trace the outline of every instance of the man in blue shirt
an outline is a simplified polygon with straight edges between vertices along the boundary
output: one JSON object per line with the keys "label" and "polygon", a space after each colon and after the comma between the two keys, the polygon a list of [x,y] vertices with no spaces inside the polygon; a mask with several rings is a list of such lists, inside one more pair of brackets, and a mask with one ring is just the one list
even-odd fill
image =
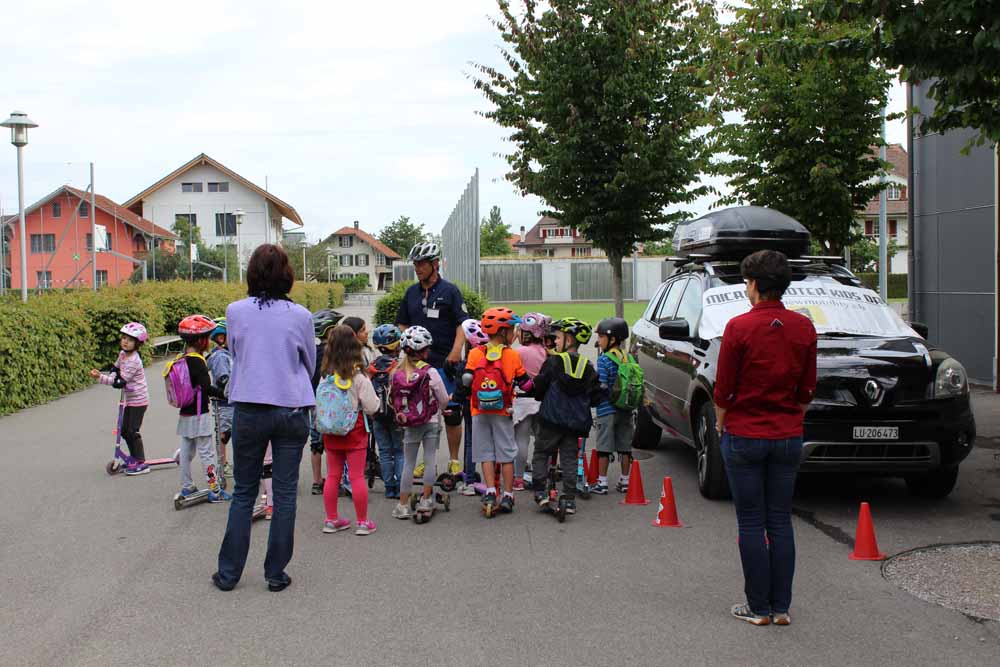
{"label": "man in blue shirt", "polygon": [[[417,243],[411,250],[407,259],[413,263],[418,282],[408,288],[401,303],[396,319],[397,326],[403,331],[410,326],[422,326],[430,332],[433,340],[428,361],[439,373],[449,394],[454,394],[455,380],[461,369],[462,352],[465,339],[461,324],[468,316],[465,311],[461,291],[452,283],[441,277],[439,273],[440,249],[436,243]],[[455,474],[461,472],[461,464],[458,459],[462,433],[462,418],[460,406],[449,404],[453,414],[445,419],[450,458],[448,473]]]}

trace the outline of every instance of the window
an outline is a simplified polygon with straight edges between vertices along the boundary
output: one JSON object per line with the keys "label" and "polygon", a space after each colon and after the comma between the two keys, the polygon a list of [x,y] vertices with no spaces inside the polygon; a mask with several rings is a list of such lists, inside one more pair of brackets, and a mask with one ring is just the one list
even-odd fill
{"label": "window", "polygon": [[[865,220],[865,235],[874,240],[878,240],[879,236],[879,224],[877,220]],[[898,220],[892,219],[887,221],[888,233],[890,240],[896,237],[898,232]]]}
{"label": "window", "polygon": [[52,203],[52,218],[61,218],[61,203],[57,201]]}
{"label": "window", "polygon": [[38,287],[44,289],[50,289],[52,286],[52,275],[51,271],[36,271],[36,278]]}
{"label": "window", "polygon": [[208,192],[213,193],[224,193],[229,192],[229,182],[208,182]]}
{"label": "window", "polygon": [[693,278],[689,282],[680,301],[675,318],[686,320],[690,326],[690,334],[694,335],[700,316],[702,308],[702,289],[700,280]]}
{"label": "window", "polygon": [[31,234],[30,238],[31,254],[50,253],[54,253],[56,248],[55,234]]}
{"label": "window", "polygon": [[339,236],[339,247],[344,248],[349,248],[353,247],[353,240],[354,240],[353,236]]}
{"label": "window", "polygon": [[654,312],[655,312],[660,300],[665,292],[666,292],[667,286],[661,285],[653,297],[648,303],[646,308],[643,313],[643,319],[652,320]]}
{"label": "window", "polygon": [[660,303],[653,318],[654,322],[661,320],[671,319],[675,312],[687,279],[682,278],[671,283],[667,287],[667,291],[664,297]]}
{"label": "window", "polygon": [[542,229],[542,238],[571,237],[575,235],[571,227],[554,227]]}
{"label": "window", "polygon": [[375,266],[388,266],[388,258],[384,255],[378,252],[375,257]]}
{"label": "window", "polygon": [[555,249],[536,249],[533,254],[538,257],[554,257],[555,253]]}
{"label": "window", "polygon": [[355,265],[359,267],[368,266],[369,264],[369,255],[363,254],[359,254],[355,256]]}
{"label": "window", "polygon": [[339,265],[343,267],[352,266],[353,264],[353,255],[339,255]]}
{"label": "window", "polygon": [[886,189],[886,195],[888,200],[900,200],[902,197],[902,190],[899,185],[894,183],[890,183]]}
{"label": "window", "polygon": [[574,257],[588,257],[592,256],[592,248],[588,247],[573,247],[571,250],[571,255]]}
{"label": "window", "polygon": [[[93,248],[92,247],[93,245],[92,234],[88,233],[86,235],[86,248],[87,252],[92,252]],[[98,250],[112,250],[112,234],[108,234],[105,236],[106,240],[106,247],[102,248],[98,248]]]}
{"label": "window", "polygon": [[215,213],[215,235],[221,237],[236,236],[236,218],[234,213]]}
{"label": "window", "polygon": [[877,227],[874,221],[870,220],[865,220],[865,235],[869,237],[877,235]]}
{"label": "window", "polygon": [[187,193],[201,193],[203,190],[203,184],[200,182],[191,182],[187,183],[182,183],[182,192]]}
{"label": "window", "polygon": [[104,286],[108,284],[108,270],[97,270],[97,286],[99,287]]}
{"label": "window", "polygon": [[88,202],[82,201],[79,208],[79,217],[84,218],[89,217],[90,206]]}

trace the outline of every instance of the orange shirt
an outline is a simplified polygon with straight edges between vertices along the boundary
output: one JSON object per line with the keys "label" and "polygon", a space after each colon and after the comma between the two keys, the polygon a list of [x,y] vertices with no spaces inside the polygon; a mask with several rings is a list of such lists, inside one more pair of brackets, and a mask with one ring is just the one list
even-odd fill
{"label": "orange shirt", "polygon": [[[509,347],[504,347],[501,353],[500,364],[500,370],[509,385],[513,385],[513,379],[526,375],[520,356],[517,351]],[[472,373],[483,364],[488,363],[485,358],[486,350],[484,346],[474,348],[469,352],[466,364],[466,371]],[[471,415],[484,414],[496,414],[508,416],[511,414],[507,411],[492,411],[480,410],[475,407],[471,407]],[[473,386],[472,391],[476,391]]]}

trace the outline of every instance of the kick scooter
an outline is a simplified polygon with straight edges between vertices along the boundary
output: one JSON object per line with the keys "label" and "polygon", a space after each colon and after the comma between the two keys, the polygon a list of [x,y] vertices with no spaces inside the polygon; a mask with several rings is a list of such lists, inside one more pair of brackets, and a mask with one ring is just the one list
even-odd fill
{"label": "kick scooter", "polygon": [[419,509],[419,503],[420,495],[415,493],[411,494],[409,502],[413,520],[417,524],[423,524],[429,522],[436,512],[442,509],[446,512],[450,512],[450,495],[446,493],[440,493],[434,492],[431,497],[434,499],[434,505],[429,509]]}
{"label": "kick scooter", "polygon": [[[128,466],[136,463],[136,459],[125,453],[121,447],[121,434],[125,404],[125,388],[122,386],[118,408],[117,426],[114,431],[115,437],[115,445],[113,459],[105,465],[105,469],[108,475],[113,475],[125,472]],[[151,468],[172,464],[179,465],[180,457],[180,449],[176,449],[173,458],[166,458],[146,459],[144,463]]]}

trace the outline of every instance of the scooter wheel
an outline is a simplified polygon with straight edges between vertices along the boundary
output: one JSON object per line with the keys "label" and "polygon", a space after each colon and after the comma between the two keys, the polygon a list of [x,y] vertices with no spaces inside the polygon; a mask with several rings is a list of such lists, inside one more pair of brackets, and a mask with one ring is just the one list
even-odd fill
{"label": "scooter wheel", "polygon": [[117,460],[113,460],[106,464],[105,470],[108,475],[114,475],[118,473],[121,468],[119,463]]}
{"label": "scooter wheel", "polygon": [[438,483],[441,489],[446,492],[450,492],[454,490],[456,485],[456,481],[454,476],[446,473],[439,476]]}
{"label": "scooter wheel", "polygon": [[493,518],[496,510],[495,505],[491,504],[486,504],[488,505],[484,505],[484,513],[487,518]]}
{"label": "scooter wheel", "polygon": [[566,508],[567,504],[565,498],[558,501],[558,506],[555,512],[557,520],[561,523],[565,522],[566,514]]}
{"label": "scooter wheel", "polygon": [[183,510],[185,506],[184,501],[182,497],[179,496],[174,498],[174,507],[176,511]]}

